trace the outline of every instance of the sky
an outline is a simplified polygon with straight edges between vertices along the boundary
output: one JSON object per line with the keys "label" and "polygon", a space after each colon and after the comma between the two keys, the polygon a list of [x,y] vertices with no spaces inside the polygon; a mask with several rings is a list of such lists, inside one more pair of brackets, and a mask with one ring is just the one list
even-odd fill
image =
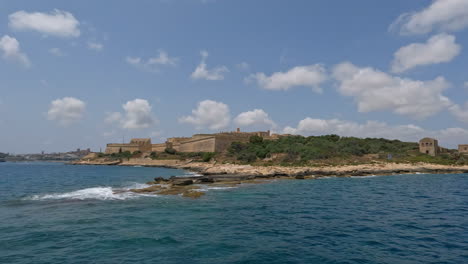
{"label": "sky", "polygon": [[95,151],[104,150],[106,143],[118,143],[134,137],[151,137],[154,143],[163,142],[169,137],[234,130],[239,127],[243,131],[271,130],[275,133],[310,135],[337,134],[342,136],[375,137],[415,141],[427,136],[439,139],[439,145],[453,148],[468,141],[468,0],[398,0],[386,1],[364,0],[347,1],[337,0],[160,0],[120,1],[0,0],[0,152],[20,153],[61,152],[88,147]]}

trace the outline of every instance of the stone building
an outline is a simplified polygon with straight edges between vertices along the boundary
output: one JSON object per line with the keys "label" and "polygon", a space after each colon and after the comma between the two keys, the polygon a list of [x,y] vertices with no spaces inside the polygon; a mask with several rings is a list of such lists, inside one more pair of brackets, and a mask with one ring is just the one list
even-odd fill
{"label": "stone building", "polygon": [[115,143],[107,144],[107,146],[105,152],[106,154],[119,153],[128,151],[132,153],[137,151],[144,152],[151,152],[152,150],[151,138],[135,138],[131,139],[130,143]]}
{"label": "stone building", "polygon": [[152,144],[150,139],[132,139],[130,143],[114,144],[107,144],[106,150],[106,154],[119,153],[127,151],[133,152],[138,151],[145,153],[152,152],[164,152],[166,148],[175,150],[179,152],[221,152],[226,151],[233,142],[248,142],[251,136],[259,136],[268,139],[277,139],[279,135],[270,135],[270,131],[250,132],[241,132],[239,128],[234,132],[222,132],[214,134],[197,134],[190,137],[181,137],[169,138],[165,143],[157,144]]}
{"label": "stone building", "polygon": [[461,154],[468,154],[468,144],[462,144],[458,145],[458,152]]}
{"label": "stone building", "polygon": [[438,142],[436,139],[430,138],[424,138],[419,141],[419,149],[421,153],[424,153],[433,156],[437,156],[435,155],[439,154],[439,149]]}
{"label": "stone building", "polygon": [[230,147],[233,142],[248,142],[251,136],[259,136],[265,139],[273,139],[270,135],[270,131],[250,132],[241,132],[239,128],[234,132],[222,132],[214,134],[196,134],[189,138],[169,138],[166,143],[166,147],[174,149],[180,152],[221,152],[226,151]]}

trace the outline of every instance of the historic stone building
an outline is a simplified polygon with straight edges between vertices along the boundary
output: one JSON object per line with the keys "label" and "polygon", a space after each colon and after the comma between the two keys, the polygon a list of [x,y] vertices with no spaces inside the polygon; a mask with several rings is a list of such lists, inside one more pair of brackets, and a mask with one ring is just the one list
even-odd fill
{"label": "historic stone building", "polygon": [[129,144],[107,144],[106,152],[107,154],[124,152],[127,151],[133,152],[137,151],[146,152],[164,152],[166,148],[175,150],[179,152],[222,152],[228,149],[233,142],[248,142],[251,136],[259,136],[265,139],[277,139],[279,135],[270,135],[270,131],[250,132],[241,132],[239,128],[234,132],[224,132],[213,134],[197,134],[190,137],[181,137],[169,138],[165,143],[159,144],[152,144],[150,139],[132,139]]}
{"label": "historic stone building", "polygon": [[462,144],[458,145],[458,152],[461,154],[468,154],[468,144]]}
{"label": "historic stone building", "polygon": [[147,138],[133,138],[135,139],[131,139],[130,143],[124,143],[120,144],[116,143],[107,144],[107,146],[105,152],[106,154],[119,153],[128,151],[132,153],[137,151],[144,152],[151,152],[152,148],[151,139]]}
{"label": "historic stone building", "polygon": [[431,138],[424,138],[419,141],[419,149],[421,153],[424,153],[432,156],[436,156],[439,152],[438,140]]}

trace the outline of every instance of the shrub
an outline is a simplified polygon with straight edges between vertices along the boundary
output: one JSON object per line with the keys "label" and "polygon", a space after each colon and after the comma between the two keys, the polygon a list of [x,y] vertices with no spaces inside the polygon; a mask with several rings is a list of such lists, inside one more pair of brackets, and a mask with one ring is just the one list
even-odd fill
{"label": "shrub", "polygon": [[215,153],[211,152],[205,152],[204,154],[203,152],[202,158],[203,162],[209,162],[215,155]]}
{"label": "shrub", "polygon": [[165,153],[172,155],[174,155],[178,152],[174,149],[172,148],[166,148],[165,151]]}
{"label": "shrub", "polygon": [[256,135],[254,135],[249,138],[249,142],[253,144],[259,144],[263,142],[263,137]]}

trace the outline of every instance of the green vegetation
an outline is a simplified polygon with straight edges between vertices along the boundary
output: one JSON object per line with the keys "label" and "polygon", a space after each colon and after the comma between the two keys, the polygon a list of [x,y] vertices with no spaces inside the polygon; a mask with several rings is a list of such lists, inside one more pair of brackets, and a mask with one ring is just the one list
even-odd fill
{"label": "green vegetation", "polygon": [[178,152],[174,149],[172,148],[166,148],[165,151],[165,153],[172,155],[174,155]]}
{"label": "green vegetation", "polygon": [[215,155],[217,153],[208,152],[206,152],[202,154],[202,158],[203,162],[207,162],[211,161],[211,160]]}
{"label": "green vegetation", "polygon": [[157,152],[154,151],[150,153],[150,158],[154,160],[155,159],[157,159],[158,155],[157,156]]}
{"label": "green vegetation", "polygon": [[8,153],[4,153],[0,152],[0,159],[3,159],[9,156],[9,154]]}
{"label": "green vegetation", "polygon": [[402,142],[398,140],[391,140],[379,138],[368,138],[342,137],[335,135],[328,135],[324,136],[312,136],[308,137],[298,136],[292,136],[282,137],[277,140],[264,140],[260,137],[255,136],[251,137],[249,143],[234,142],[228,150],[229,155],[240,161],[250,163],[260,159],[270,158],[274,156],[281,156],[281,163],[306,163],[310,161],[333,159],[337,158],[346,160],[355,157],[362,157],[369,154],[379,154],[374,158],[382,158],[387,159],[388,153],[393,157],[398,157],[407,156],[410,152],[414,152],[418,150],[418,143],[412,143]]}
{"label": "green vegetation", "polygon": [[282,137],[277,140],[264,140],[260,137],[252,136],[248,143],[234,142],[228,150],[228,157],[243,163],[255,163],[261,165],[299,165],[326,164],[333,165],[366,163],[376,161],[386,161],[412,163],[425,162],[446,165],[463,165],[468,164],[468,157],[459,154],[455,151],[451,151],[434,157],[420,153],[418,143],[410,142],[404,142],[397,140],[391,140],[380,138],[369,138],[341,137],[337,135],[326,135],[324,136],[312,136],[308,137],[298,136],[292,136]]}

